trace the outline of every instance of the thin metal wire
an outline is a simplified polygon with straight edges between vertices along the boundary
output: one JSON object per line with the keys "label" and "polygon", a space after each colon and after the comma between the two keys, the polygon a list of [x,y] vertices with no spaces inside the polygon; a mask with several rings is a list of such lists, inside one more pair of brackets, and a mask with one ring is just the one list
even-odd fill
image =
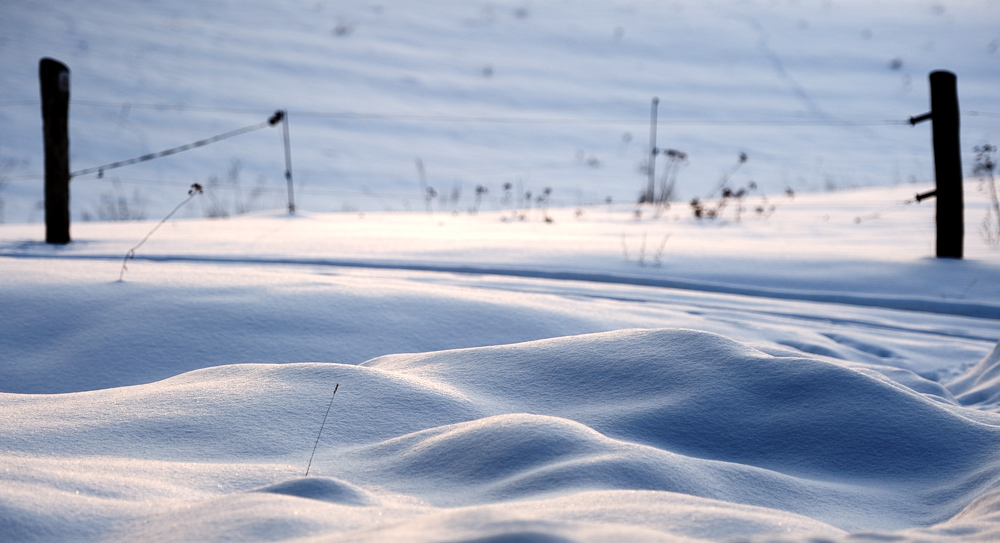
{"label": "thin metal wire", "polygon": [[75,177],[94,173],[98,173],[101,177],[104,171],[114,169],[171,155],[204,146],[226,139],[265,128],[271,125],[270,121],[263,121],[263,122],[248,126],[184,145],[164,150],[156,153],[152,153],[131,159],[115,162],[100,166],[85,169],[70,173],[70,177]]}
{"label": "thin metal wire", "polygon": [[854,220],[856,224],[882,218],[884,214],[901,211],[905,209],[905,207],[921,201],[915,197],[913,198],[887,205],[878,210],[862,215],[856,216]]}
{"label": "thin metal wire", "polygon": [[[560,125],[605,124],[648,124],[650,119],[630,118],[588,118],[477,116],[398,114],[339,112],[297,111],[296,115],[300,117],[325,118],[372,121],[403,121],[514,124],[543,124]],[[909,124],[907,120],[890,119],[874,120],[764,119],[689,119],[664,117],[659,122],[668,125],[716,125],[777,126],[889,126]]]}
{"label": "thin metal wire", "polygon": [[[539,117],[455,115],[395,114],[336,111],[303,111],[295,111],[297,117],[328,118],[352,120],[491,123],[528,124],[647,124],[649,119],[639,117],[617,118]],[[663,123],[677,125],[818,126],[889,126],[909,124],[908,120],[899,119],[730,119],[662,118]],[[263,109],[253,108],[219,107],[160,103],[121,103],[91,100],[74,100],[73,104],[77,106],[111,108],[148,109],[160,111],[182,111],[242,113],[261,113]],[[40,104],[39,100],[21,100],[23,101],[0,102],[0,107],[34,105]],[[968,117],[1000,117],[998,113],[969,111],[961,114]]]}

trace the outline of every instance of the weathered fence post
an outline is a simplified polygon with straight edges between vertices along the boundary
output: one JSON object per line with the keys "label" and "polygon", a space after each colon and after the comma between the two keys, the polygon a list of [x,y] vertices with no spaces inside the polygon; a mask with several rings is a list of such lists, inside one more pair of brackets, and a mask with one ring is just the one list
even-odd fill
{"label": "weathered fence post", "polygon": [[914,124],[930,119],[932,123],[932,140],[934,156],[936,188],[934,192],[920,196],[927,197],[932,195],[937,198],[936,209],[936,257],[963,259],[964,218],[963,183],[960,153],[960,125],[956,75],[946,71],[935,71],[929,75],[931,112],[911,119],[909,123]]}
{"label": "weathered fence post", "polygon": [[69,164],[68,113],[70,88],[70,73],[68,67],[56,60],[44,57],[39,64],[44,143],[45,171],[45,202],[46,242],[53,244],[66,244],[70,242],[69,183],[70,179]]}

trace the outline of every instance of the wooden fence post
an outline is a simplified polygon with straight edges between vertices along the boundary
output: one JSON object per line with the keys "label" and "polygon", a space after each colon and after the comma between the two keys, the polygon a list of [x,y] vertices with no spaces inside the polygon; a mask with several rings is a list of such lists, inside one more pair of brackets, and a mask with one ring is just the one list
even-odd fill
{"label": "wooden fence post", "polygon": [[932,140],[934,155],[936,189],[917,196],[917,201],[932,197],[937,197],[936,212],[936,257],[963,259],[964,218],[963,185],[960,152],[960,125],[956,75],[946,71],[935,71],[930,74],[930,88],[931,112],[909,119],[911,126],[927,120],[932,120]]}
{"label": "wooden fence post", "polygon": [[929,75],[930,82],[931,114],[936,184],[936,226],[937,230],[936,257],[963,259],[964,218],[963,207],[963,179],[960,154],[960,130],[959,109],[957,93],[957,79],[954,73],[944,71],[935,71]]}
{"label": "wooden fence post", "polygon": [[64,64],[51,58],[42,58],[39,64],[39,75],[41,91],[41,103],[43,122],[45,168],[45,202],[46,242],[53,244],[66,244],[70,242],[69,180],[70,182],[69,163],[68,113],[70,89],[70,71]]}

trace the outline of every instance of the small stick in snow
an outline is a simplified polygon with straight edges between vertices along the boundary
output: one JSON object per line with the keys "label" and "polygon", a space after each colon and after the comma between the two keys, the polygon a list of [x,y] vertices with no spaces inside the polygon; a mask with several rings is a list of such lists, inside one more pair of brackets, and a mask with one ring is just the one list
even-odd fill
{"label": "small stick in snow", "polygon": [[331,408],[332,407],[332,403],[338,388],[339,388],[339,383],[337,383],[331,396],[331,399],[329,403],[328,408],[322,422],[321,427],[317,436],[312,453],[309,460],[306,471],[305,476],[308,476],[311,467],[311,463],[315,454],[323,429]]}
{"label": "small stick in snow", "polygon": [[179,204],[166,216],[136,245],[127,252],[123,260],[122,268],[120,273],[119,282],[122,282],[124,274],[127,269],[127,260],[134,259],[135,251],[145,243],[157,229],[161,226],[184,205],[197,195],[203,193],[203,188],[199,183],[193,183],[188,191],[188,197]]}

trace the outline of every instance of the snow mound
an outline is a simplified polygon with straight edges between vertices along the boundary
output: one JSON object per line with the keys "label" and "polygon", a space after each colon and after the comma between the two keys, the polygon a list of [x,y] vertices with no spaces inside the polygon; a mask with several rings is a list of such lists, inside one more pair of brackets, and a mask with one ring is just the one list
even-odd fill
{"label": "snow mound", "polygon": [[544,413],[577,421],[609,436],[701,458],[741,463],[813,477],[842,476],[853,478],[923,481],[932,476],[944,481],[990,454],[1000,442],[999,428],[985,428],[937,401],[872,372],[862,372],[832,362],[806,358],[772,356],[718,335],[690,330],[629,330],[504,346],[416,355],[393,355],[369,361],[365,366],[429,381],[446,383],[475,402],[498,412]]}
{"label": "snow mound", "polygon": [[[127,475],[133,464],[164,465],[162,478],[196,488],[198,506],[155,508],[155,514],[134,513],[140,522],[124,531],[129,536],[170,537],[172,526],[182,525],[216,534],[235,533],[248,539],[306,537],[367,530],[390,539],[407,527],[419,532],[452,525],[469,540],[517,535],[541,540],[580,539],[581,534],[650,539],[666,535],[712,539],[747,534],[782,534],[791,518],[800,529],[835,536],[842,530],[928,530],[989,520],[994,502],[982,497],[1000,489],[1000,417],[908,388],[878,372],[832,360],[770,354],[716,334],[681,329],[619,331],[491,347],[380,357],[358,366],[338,364],[233,365],[207,368],[148,385],[57,395],[4,394],[4,457],[19,458],[19,494],[0,490],[0,504],[51,486],[47,457],[53,449],[81,456],[130,459],[115,469]],[[302,477],[334,385],[340,385],[312,466],[315,477]],[[71,510],[81,502],[74,494],[58,493],[52,497],[54,510]],[[722,517],[739,529],[704,528]],[[390,527],[378,519],[397,513],[406,519]],[[680,510],[689,516],[682,521],[660,522]],[[85,498],[107,501],[108,488]],[[103,533],[101,521],[90,521],[94,533]],[[642,492],[642,499],[618,500]]]}
{"label": "snow mound", "polygon": [[347,482],[325,477],[312,477],[291,480],[271,485],[255,490],[257,492],[278,494],[318,500],[333,503],[358,506],[372,505],[375,500],[365,491]]}

